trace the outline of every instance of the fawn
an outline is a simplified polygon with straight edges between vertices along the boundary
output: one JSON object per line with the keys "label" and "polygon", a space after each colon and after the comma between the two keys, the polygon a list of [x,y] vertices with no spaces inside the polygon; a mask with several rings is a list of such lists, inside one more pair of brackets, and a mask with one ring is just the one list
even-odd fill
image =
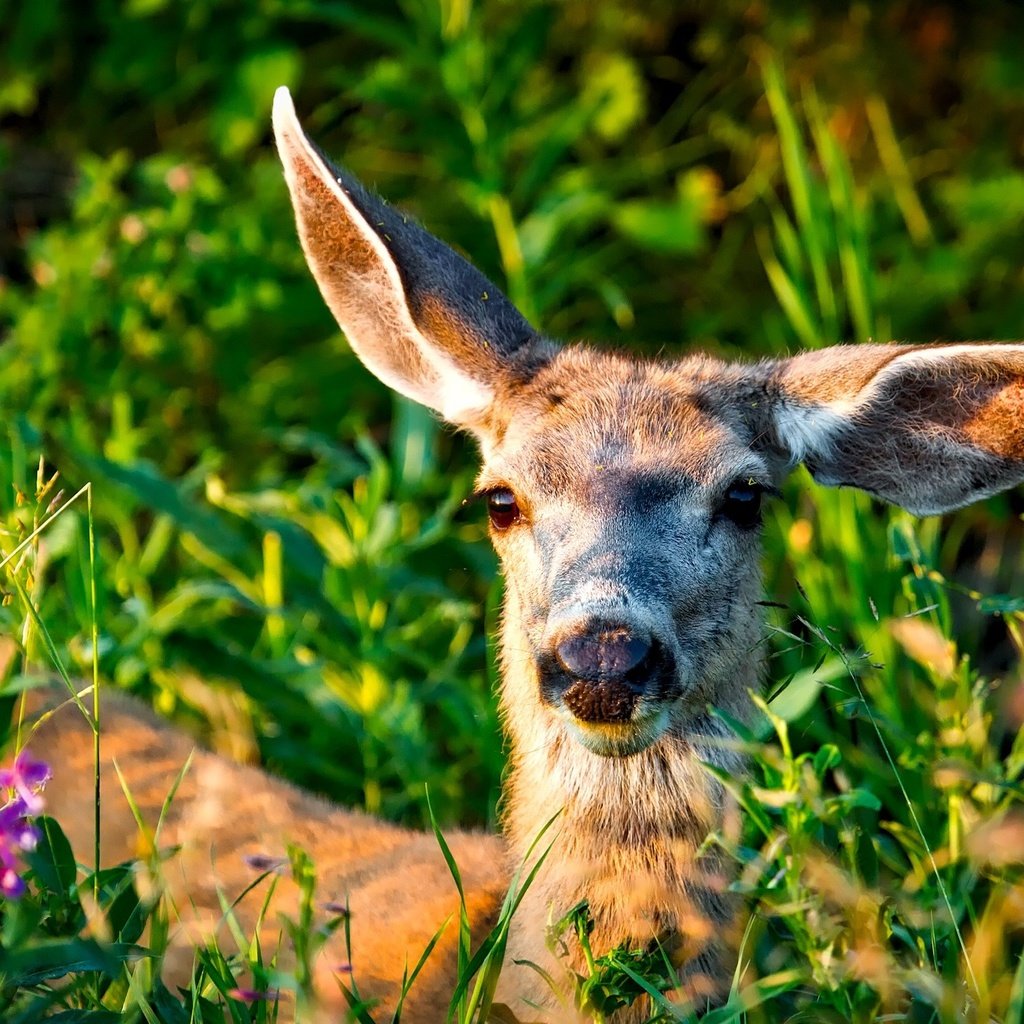
{"label": "fawn", "polygon": [[[741,719],[761,675],[759,537],[762,499],[798,461],[825,484],[854,486],[923,516],[954,509],[1024,481],[1024,344],[847,345],[744,366],[702,357],[647,361],[542,338],[493,285],[452,250],[327,161],[304,135],[285,88],[274,98],[274,128],[306,258],[328,305],[363,363],[385,383],[473,435],[483,455],[478,483],[507,582],[502,638],[501,704],[510,752],[501,837],[461,832],[448,837],[466,886],[476,936],[493,924],[509,878],[554,813],[551,848],[513,921],[498,997],[522,1020],[567,1020],[532,961],[561,981],[565,967],[545,946],[545,924],[585,899],[593,920],[592,949],[660,944],[677,967],[681,993],[696,1002],[716,999],[728,974],[729,902],[723,868],[700,845],[726,812],[723,790],[701,763],[740,773],[743,766],[711,704]],[[289,840],[305,845],[317,864],[324,896],[351,902],[352,967],[362,993],[393,1009],[405,961],[414,962],[458,898],[435,839],[329,805],[251,769],[199,752],[177,795],[161,836],[183,849],[166,864],[167,883],[188,922],[216,924],[219,887],[232,899],[253,879],[242,858],[248,852],[280,853]],[[105,716],[105,760],[115,758],[146,818],[152,821],[192,744],[128,701],[112,700]],[[90,778],[91,735],[76,713],[46,719],[32,745],[56,763],[50,801],[80,850],[91,840],[91,817],[81,807]],[[413,989],[402,1020],[441,1021],[456,978],[452,924]],[[133,856],[137,828],[109,771],[102,824],[108,860]],[[321,990],[338,1019],[345,1005],[325,963]],[[647,1019],[639,1003],[613,1015],[617,1024]],[[239,915],[252,924],[262,893],[243,900]],[[581,951],[570,947],[567,961],[578,967]],[[290,896],[282,884],[275,900],[285,907]]]}

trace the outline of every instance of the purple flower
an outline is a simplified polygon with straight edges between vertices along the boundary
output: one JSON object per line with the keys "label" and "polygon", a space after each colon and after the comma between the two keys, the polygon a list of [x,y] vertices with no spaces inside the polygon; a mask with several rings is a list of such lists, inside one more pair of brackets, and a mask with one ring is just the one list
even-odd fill
{"label": "purple flower", "polygon": [[245,855],[242,860],[249,868],[262,873],[274,873],[281,874],[288,863],[288,859],[284,857],[276,857],[263,853]]}
{"label": "purple flower", "polygon": [[230,990],[226,993],[229,997],[247,1004],[262,1000],[279,998],[279,991],[272,989],[268,989],[263,992],[253,989],[237,987]]}
{"label": "purple flower", "polygon": [[51,776],[49,765],[32,759],[28,752],[23,750],[16,757],[12,767],[0,769],[0,790],[7,790],[8,802],[0,807],[0,895],[9,899],[19,899],[24,893],[27,887],[20,873],[22,867],[21,858],[24,853],[35,849],[40,837],[39,831],[28,818],[43,811],[44,801],[40,791]]}
{"label": "purple flower", "polygon": [[11,900],[16,900],[20,898],[26,890],[26,884],[14,868],[5,868],[0,875],[0,894]]}
{"label": "purple flower", "polygon": [[31,851],[35,849],[40,837],[38,829],[27,820],[29,810],[19,796],[0,808],[0,844],[24,851]]}
{"label": "purple flower", "polygon": [[27,750],[21,750],[10,768],[0,769],[0,787],[13,791],[12,795],[21,800],[27,813],[34,815],[39,814],[43,808],[44,804],[40,791],[51,776],[50,768],[45,762],[33,760]]}

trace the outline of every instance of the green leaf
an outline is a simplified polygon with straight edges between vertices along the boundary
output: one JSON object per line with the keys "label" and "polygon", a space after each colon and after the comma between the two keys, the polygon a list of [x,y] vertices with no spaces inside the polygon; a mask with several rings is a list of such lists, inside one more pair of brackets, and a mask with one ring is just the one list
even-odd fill
{"label": "green leaf", "polygon": [[77,1009],[60,1012],[54,1015],[45,1017],[48,1024],[120,1024],[125,1019],[121,1013],[107,1010],[95,1010]]}
{"label": "green leaf", "polygon": [[987,614],[1011,614],[1024,612],[1024,596],[998,595],[989,595],[978,601],[978,610]]}
{"label": "green leaf", "polygon": [[101,902],[105,910],[109,927],[118,940],[124,942],[136,942],[142,935],[152,909],[141,902],[134,885],[135,873],[131,864],[125,864],[112,868],[100,870],[97,880],[91,875],[85,878],[80,885],[80,890],[93,891],[94,881],[98,882]]}
{"label": "green leaf", "polygon": [[692,254],[701,250],[705,241],[704,223],[711,197],[705,185],[707,177],[698,170],[679,177],[677,181],[677,194],[675,200],[632,200],[621,203],[612,213],[612,222],[621,233],[643,247],[653,251],[678,254]]}
{"label": "green leaf", "polygon": [[[816,669],[804,669],[797,672],[786,686],[771,699],[769,706],[773,714],[790,723],[795,722],[813,706],[822,690],[826,685],[847,675],[849,670],[840,658],[830,658]],[[767,735],[766,722],[760,737]]]}
{"label": "green leaf", "polygon": [[68,898],[77,876],[77,866],[70,843],[56,820],[45,816],[38,819],[37,825],[41,834],[40,840],[35,850],[28,854],[27,859],[33,871],[36,881],[41,888]]}
{"label": "green leaf", "polygon": [[582,106],[593,106],[595,110],[593,121],[594,128],[601,137],[609,141],[621,141],[644,114],[646,104],[645,83],[634,60],[619,52],[601,56],[590,62],[585,78],[585,86],[580,101]]}
{"label": "green leaf", "polygon": [[841,763],[842,758],[839,749],[833,744],[825,744],[815,753],[813,762],[816,775],[821,778],[825,772]]}
{"label": "green leaf", "polygon": [[275,88],[279,85],[294,87],[299,75],[299,57],[293,49],[285,47],[272,47],[251,55],[235,67],[219,104],[214,110],[210,120],[215,143],[226,156],[235,157],[255,144],[265,132],[265,124]]}
{"label": "green leaf", "polygon": [[865,789],[859,788],[834,798],[834,802],[845,812],[858,808],[865,808],[875,811],[881,810],[881,803],[875,795]]}
{"label": "green leaf", "polygon": [[190,490],[169,480],[152,464],[141,462],[125,465],[102,458],[77,455],[91,476],[99,477],[128,491],[144,506],[169,516],[179,529],[192,534],[204,545],[225,558],[238,558],[246,551],[247,547],[239,532],[228,524],[226,517],[211,510]]}
{"label": "green leaf", "polygon": [[39,902],[29,894],[20,900],[8,902],[4,908],[2,926],[2,945],[9,949],[16,949],[29,941],[38,928],[45,914]]}
{"label": "green leaf", "polygon": [[34,945],[14,952],[0,948],[0,971],[5,977],[6,984],[15,987],[24,987],[85,971],[95,971],[109,975],[115,974],[125,962],[149,955],[144,947],[132,944],[118,943],[103,945],[91,939],[74,939],[74,940]]}

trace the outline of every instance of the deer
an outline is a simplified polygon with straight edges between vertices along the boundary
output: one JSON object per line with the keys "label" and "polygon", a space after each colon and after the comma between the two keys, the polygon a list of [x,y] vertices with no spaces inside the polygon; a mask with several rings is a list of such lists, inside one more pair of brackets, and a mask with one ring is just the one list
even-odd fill
{"label": "deer", "polygon": [[[720,776],[743,776],[744,759],[723,721],[750,719],[751,699],[764,677],[760,528],[765,500],[798,463],[825,485],[855,487],[922,517],[953,510],[1024,482],[1024,343],[851,344],[749,363],[729,363],[701,354],[652,359],[546,338],[468,261],[328,160],[301,128],[287,88],[273,100],[273,128],[305,258],[328,307],[369,373],[475,439],[482,464],[476,484],[505,580],[499,701],[509,754],[499,835],[457,830],[446,837],[461,872],[475,942],[493,925],[508,885],[524,864],[537,870],[512,920],[497,997],[520,1020],[561,1022],[572,1018],[568,971],[582,968],[580,945],[570,935],[560,957],[546,946],[546,925],[585,902],[594,956],[619,946],[662,949],[675,968],[678,998],[700,1009],[721,1000],[730,978],[730,927],[736,916],[726,864],[704,841],[732,813]],[[112,763],[151,827],[177,772],[193,756],[162,825],[161,841],[180,849],[166,864],[166,884],[182,914],[182,963],[165,967],[187,978],[191,940],[223,924],[221,897],[233,900],[253,881],[247,855],[280,855],[289,841],[303,845],[317,865],[321,892],[350,906],[352,975],[383,1018],[397,1003],[403,966],[416,960],[442,921],[459,907],[455,886],[434,837],[332,805],[265,774],[208,753],[134,702],[110,695],[103,715],[103,850],[112,862],[139,855],[139,833]],[[79,713],[56,712],[51,692],[31,749],[52,762],[51,810],[80,849],[92,843],[92,734]],[[455,928],[446,929],[404,1005],[403,1021],[426,1024],[442,1020],[456,979]],[[317,979],[327,1019],[344,1019],[346,1005],[332,970],[348,954],[331,941]],[[262,921],[266,930],[295,897],[283,883]],[[616,1024],[647,1020],[644,997],[608,1018]],[[242,897],[235,912],[253,927],[263,893]]]}

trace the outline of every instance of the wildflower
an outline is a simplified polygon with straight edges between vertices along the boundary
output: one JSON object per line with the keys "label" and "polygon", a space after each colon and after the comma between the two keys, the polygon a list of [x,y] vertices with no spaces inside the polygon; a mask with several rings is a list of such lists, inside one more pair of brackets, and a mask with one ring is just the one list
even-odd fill
{"label": "wildflower", "polygon": [[351,963],[342,963],[335,965],[334,972],[338,974],[353,974],[353,968]]}
{"label": "wildflower", "polygon": [[336,901],[327,901],[322,906],[324,910],[333,915],[345,918],[349,917],[349,910],[347,905]]}
{"label": "wildflower", "polygon": [[258,1001],[270,999],[275,999],[279,997],[279,991],[272,989],[268,989],[263,991],[247,988],[236,987],[227,992],[228,997],[247,1004],[251,1004]]}
{"label": "wildflower", "polygon": [[10,900],[17,900],[26,892],[26,884],[17,871],[13,868],[4,868],[0,874],[0,895]]}
{"label": "wildflower", "polygon": [[22,750],[16,757],[11,768],[0,769],[0,787],[14,791],[14,795],[23,801],[27,813],[34,815],[40,814],[44,804],[40,791],[51,776],[50,768],[46,763],[33,760],[27,750]]}
{"label": "wildflower", "polygon": [[11,768],[0,769],[0,788],[7,791],[8,800],[0,809],[0,895],[8,899],[18,899],[24,894],[26,886],[21,874],[23,853],[34,850],[40,838],[39,832],[29,819],[43,810],[44,802],[41,791],[51,774],[47,764],[32,759],[26,750],[18,754]]}
{"label": "wildflower", "polygon": [[288,864],[287,858],[281,857],[274,857],[264,853],[257,853],[243,856],[244,863],[250,868],[256,871],[261,872],[276,873],[280,874]]}
{"label": "wildflower", "polygon": [[16,797],[0,809],[0,842],[4,847],[28,852],[34,850],[39,841],[39,830],[28,821],[29,810],[21,798]]}

